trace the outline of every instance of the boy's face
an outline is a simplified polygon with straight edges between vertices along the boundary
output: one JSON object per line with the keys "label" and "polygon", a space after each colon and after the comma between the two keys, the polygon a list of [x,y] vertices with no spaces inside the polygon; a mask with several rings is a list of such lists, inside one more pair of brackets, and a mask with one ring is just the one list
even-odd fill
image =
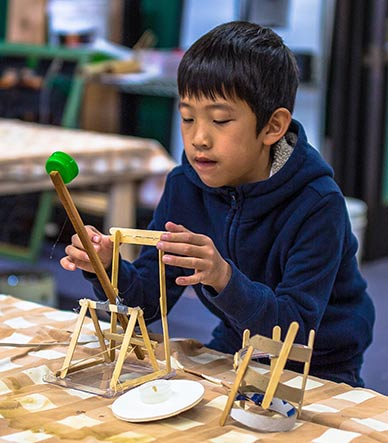
{"label": "boy's face", "polygon": [[264,145],[263,140],[264,129],[256,137],[256,116],[245,101],[226,99],[218,97],[214,100],[203,98],[198,99],[185,97],[181,97],[179,108],[181,116],[181,129],[185,152],[188,160],[203,182],[210,187],[233,186],[260,181],[268,178],[270,169],[270,146]]}

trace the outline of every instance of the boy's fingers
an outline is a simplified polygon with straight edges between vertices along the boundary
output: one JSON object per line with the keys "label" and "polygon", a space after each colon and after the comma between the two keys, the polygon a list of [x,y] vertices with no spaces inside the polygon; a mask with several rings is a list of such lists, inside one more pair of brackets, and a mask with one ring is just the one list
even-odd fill
{"label": "boy's fingers", "polygon": [[71,271],[77,270],[75,265],[71,260],[69,257],[63,257],[60,261],[61,266],[65,269]]}
{"label": "boy's fingers", "polygon": [[190,276],[181,276],[176,278],[176,284],[180,285],[181,286],[190,286],[195,285],[201,282],[201,275],[198,273],[196,273]]}
{"label": "boy's fingers", "polygon": [[203,263],[201,266],[201,259],[199,258],[190,257],[186,257],[171,255],[164,255],[163,258],[163,263],[170,265],[188,269],[195,269],[197,270],[203,267]]}
{"label": "boy's fingers", "polygon": [[74,257],[68,256],[61,258],[60,263],[61,265],[65,270],[74,271],[78,269],[90,272],[94,272],[93,267],[92,267],[90,262],[82,260],[74,259]]}
{"label": "boy's fingers", "polygon": [[186,241],[182,242],[177,239],[173,239],[166,241],[159,241],[156,245],[158,249],[163,251],[163,252],[171,254],[175,254],[179,256],[192,257],[203,258],[206,256],[205,252],[201,246],[201,245]]}
{"label": "boy's fingers", "polygon": [[71,261],[76,262],[74,261],[85,262],[89,262],[89,257],[86,251],[77,247],[72,245],[68,245],[65,249],[65,252],[70,259]]}
{"label": "boy's fingers", "polygon": [[[89,230],[88,231],[89,237],[96,248],[103,241],[103,237],[97,230],[97,236],[93,231]],[[76,248],[84,250],[84,247],[81,241],[81,240],[77,234],[74,234],[71,239],[71,245]]]}
{"label": "boy's fingers", "polygon": [[190,232],[187,228],[182,225],[176,224],[172,222],[167,222],[165,226],[166,230],[170,232]]}
{"label": "boy's fingers", "polygon": [[208,242],[208,238],[202,234],[194,233],[182,225],[178,225],[172,222],[167,222],[165,226],[168,231],[161,236],[161,241],[165,240],[171,242],[201,246],[205,246]]}
{"label": "boy's fingers", "polygon": [[199,246],[205,246],[208,242],[207,237],[201,234],[195,234],[190,231],[186,230],[181,232],[167,232],[161,235],[161,242],[181,244],[182,246],[186,245]]}
{"label": "boy's fingers", "polygon": [[102,235],[95,227],[90,225],[86,225],[85,227],[87,230],[90,237],[92,241],[97,243],[101,241],[102,239]]}
{"label": "boy's fingers", "polygon": [[88,230],[92,231],[97,234],[101,235],[100,231],[97,230],[94,226],[90,225],[85,225],[85,228]]}

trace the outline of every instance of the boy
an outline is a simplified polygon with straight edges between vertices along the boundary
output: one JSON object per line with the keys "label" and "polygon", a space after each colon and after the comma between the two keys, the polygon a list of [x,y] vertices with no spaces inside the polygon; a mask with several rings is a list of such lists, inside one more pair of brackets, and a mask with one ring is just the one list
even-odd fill
{"label": "boy", "polygon": [[[317,331],[310,374],[355,386],[363,386],[360,371],[364,352],[372,339],[374,309],[366,290],[366,284],[359,272],[356,259],[357,241],[352,233],[343,195],[334,181],[332,170],[308,143],[302,126],[291,118],[298,81],[298,74],[294,57],[278,35],[269,29],[245,22],[233,22],[218,26],[194,43],[185,54],[178,69],[179,106],[184,149],[182,164],[169,174],[162,197],[149,228],[166,231],[156,247],[164,251],[169,309],[176,303],[186,286],[192,285],[201,301],[221,320],[208,347],[231,354],[240,348],[243,330],[249,328],[252,333],[270,336],[273,326],[279,324],[285,333],[293,320],[301,326],[296,341],[305,344],[310,328]],[[126,305],[142,307],[148,322],[156,320],[159,314],[157,248],[146,246],[133,264],[121,260],[119,276],[119,292]],[[77,236],[73,237],[60,264],[67,270],[83,269],[91,282],[98,297],[105,299],[87,256]],[[112,245],[108,237],[88,227],[92,239],[106,269],[111,265]]]}

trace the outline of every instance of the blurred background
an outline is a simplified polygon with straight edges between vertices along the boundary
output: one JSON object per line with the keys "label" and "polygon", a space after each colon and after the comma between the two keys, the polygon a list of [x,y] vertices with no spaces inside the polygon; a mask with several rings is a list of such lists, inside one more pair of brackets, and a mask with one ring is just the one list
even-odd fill
{"label": "blurred background", "polygon": [[[300,71],[300,83],[294,116],[304,124],[310,142],[334,168],[336,180],[345,194],[354,231],[359,241],[358,257],[377,310],[375,340],[367,355],[364,374],[368,386],[388,394],[388,371],[380,364],[388,358],[384,318],[388,313],[385,293],[388,282],[388,183],[387,108],[387,1],[381,0],[205,0],[0,0],[0,118],[115,135],[133,136],[157,140],[174,161],[179,162],[182,150],[177,109],[176,70],[183,53],[199,36],[222,22],[241,19],[272,27],[295,53]],[[90,288],[79,273],[68,274],[60,269],[58,262],[73,231],[61,206],[45,199],[42,192],[7,192],[10,177],[0,155],[0,292],[8,293],[67,309],[76,308],[79,297],[90,296]],[[169,315],[173,336],[188,335],[206,342],[216,320],[198,304],[193,293],[189,290]],[[75,200],[85,222],[104,229],[104,216],[108,210],[106,200],[107,188],[97,183],[81,191]],[[140,180],[135,202],[136,227],[146,227],[161,192],[163,177]],[[201,328],[188,329],[187,314],[202,316]],[[6,134],[0,130],[0,146],[3,152],[7,149]],[[29,159],[27,142],[24,159]]]}

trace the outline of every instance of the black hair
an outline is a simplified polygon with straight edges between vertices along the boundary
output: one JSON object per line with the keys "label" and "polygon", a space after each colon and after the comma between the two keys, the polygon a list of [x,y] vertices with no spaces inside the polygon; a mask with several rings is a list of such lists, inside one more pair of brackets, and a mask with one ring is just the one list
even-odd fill
{"label": "black hair", "polygon": [[209,98],[214,100],[218,96],[233,99],[240,99],[246,101],[256,116],[257,124],[256,129],[257,135],[269,120],[273,112],[280,107],[286,107],[292,114],[298,85],[298,70],[295,58],[280,36],[270,29],[256,24],[240,21],[235,21],[219,25],[200,38],[185,52],[178,69],[178,90],[181,97]]}

